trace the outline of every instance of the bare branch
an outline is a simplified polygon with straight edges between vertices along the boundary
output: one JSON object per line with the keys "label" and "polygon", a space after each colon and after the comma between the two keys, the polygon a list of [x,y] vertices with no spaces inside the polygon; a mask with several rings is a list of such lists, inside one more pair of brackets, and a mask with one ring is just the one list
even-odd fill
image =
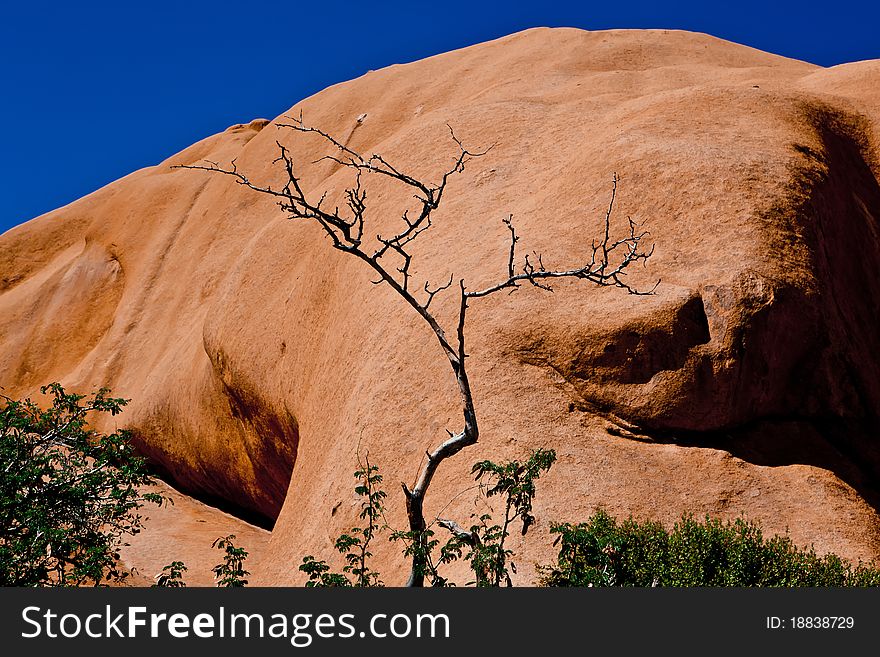
{"label": "bare branch", "polygon": [[437,518],[437,524],[446,529],[458,539],[470,545],[475,546],[481,543],[479,535],[475,532],[471,532],[466,530],[453,520]]}
{"label": "bare branch", "polygon": [[509,278],[513,278],[515,275],[515,267],[516,245],[519,239],[516,234],[512,221],[514,216],[511,213],[507,218],[502,220],[503,222],[509,229],[511,234],[511,240],[508,264],[508,272]]}
{"label": "bare branch", "polygon": [[[521,274],[515,272],[515,245],[518,240],[512,222],[512,216],[502,220],[511,232],[512,240],[508,265],[508,278],[484,289],[466,293],[469,298],[483,297],[504,289],[513,289],[524,281],[544,290],[552,292],[552,286],[541,281],[559,278],[574,278],[586,280],[598,285],[619,287],[634,295],[650,295],[655,291],[660,281],[648,290],[640,290],[631,286],[622,279],[630,266],[640,261],[644,263],[654,253],[654,245],[644,251],[640,242],[649,235],[649,231],[640,231],[638,225],[628,217],[629,233],[615,241],[611,240],[611,217],[619,179],[615,173],[612,179],[611,201],[605,214],[603,236],[600,242],[593,241],[590,260],[582,266],[566,270],[548,270],[544,265],[541,255],[533,252],[537,265],[526,254]],[[620,251],[617,261],[612,260]]]}
{"label": "bare branch", "polygon": [[466,317],[466,313],[468,306],[468,296],[463,280],[459,281],[461,293],[460,301],[459,320],[457,329],[459,361],[462,368],[464,367],[464,362],[467,355],[465,352],[465,335],[464,333]]}
{"label": "bare branch", "polygon": [[[328,160],[354,170],[355,183],[344,191],[346,212],[325,210],[326,192],[316,201],[311,201],[301,184],[290,151],[278,141],[279,155],[274,162],[283,166],[286,178],[281,189],[256,184],[238,170],[234,159],[226,169],[214,162],[197,165],[181,165],[174,168],[197,169],[230,176],[238,183],[254,191],[276,198],[281,209],[294,219],[314,220],[330,238],[334,248],[355,256],[369,266],[379,277],[372,284],[387,284],[430,325],[451,366],[460,395],[463,425],[459,432],[452,432],[439,446],[428,452],[413,487],[402,484],[411,534],[414,542],[408,586],[421,586],[431,566],[424,513],[424,498],[440,463],[478,441],[479,431],[466,365],[466,316],[470,299],[483,297],[503,289],[516,290],[522,281],[551,292],[550,279],[567,277],[587,280],[599,285],[620,287],[633,294],[651,294],[637,290],[623,281],[627,268],[635,262],[644,262],[653,254],[653,245],[648,251],[641,249],[641,241],[649,234],[629,219],[629,234],[612,242],[610,226],[618,179],[615,173],[601,241],[593,242],[589,262],[570,270],[547,270],[540,254],[525,255],[519,274],[516,267],[518,237],[511,215],[502,220],[511,234],[506,279],[487,288],[469,292],[463,279],[459,279],[460,298],[455,345],[451,342],[442,326],[429,310],[435,296],[451,287],[455,278],[451,275],[447,283],[433,289],[426,280],[423,289],[426,296],[423,304],[411,292],[412,243],[432,226],[432,214],[439,206],[448,183],[453,175],[463,172],[468,162],[489,152],[492,147],[482,151],[468,151],[449,125],[450,134],[459,151],[454,163],[442,175],[438,185],[427,184],[405,173],[379,154],[365,157],[322,130],[304,125],[301,115],[277,126],[303,133],[314,133],[335,150],[316,161]],[[413,189],[413,196],[419,205],[417,216],[412,219],[407,208],[402,214],[403,229],[389,237],[376,235],[377,247],[366,251],[362,243],[366,227],[367,195],[361,181],[363,172],[385,176]],[[451,520],[437,521],[464,541],[469,534]],[[389,269],[385,257],[391,255],[397,264]]]}
{"label": "bare branch", "polygon": [[433,290],[429,289],[429,283],[426,281],[424,285],[424,291],[428,294],[427,299],[424,305],[425,310],[429,310],[428,309],[435,295],[451,287],[453,280],[453,276],[451,273],[449,280],[446,284],[439,287]]}
{"label": "bare branch", "polygon": [[[364,161],[361,155],[351,150],[327,133],[317,128],[306,126],[303,121],[302,112],[299,117],[284,116],[293,122],[289,124],[283,123],[277,123],[276,128],[288,128],[305,133],[315,133],[344,153],[350,157],[351,162],[358,162],[363,163]],[[336,160],[341,164],[348,164],[344,161]],[[330,156],[324,156],[328,159],[335,159]]]}

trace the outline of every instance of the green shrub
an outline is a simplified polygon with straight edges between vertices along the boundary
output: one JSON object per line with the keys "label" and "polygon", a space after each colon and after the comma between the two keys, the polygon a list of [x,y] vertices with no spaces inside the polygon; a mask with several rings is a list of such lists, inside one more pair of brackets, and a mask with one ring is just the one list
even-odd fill
{"label": "green shrub", "polygon": [[168,588],[183,588],[187,586],[183,578],[183,573],[189,570],[182,561],[175,561],[170,564],[166,565],[160,573],[156,577],[156,584],[152,585],[153,587]]}
{"label": "green shrub", "polygon": [[[360,499],[360,519],[366,521],[366,527],[354,527],[336,539],[334,547],[343,556],[346,563],[341,572],[334,572],[326,561],[310,555],[304,557],[299,570],[309,576],[305,587],[371,587],[384,586],[380,576],[369,564],[373,554],[370,550],[372,540],[386,530],[391,531],[387,540],[403,543],[405,558],[418,558],[425,565],[423,574],[435,588],[455,585],[439,572],[441,567],[464,558],[475,576],[468,584],[484,587],[512,586],[510,573],[517,570],[511,559],[513,552],[504,545],[514,522],[518,520],[524,536],[535,520],[531,509],[537,492],[535,482],[551,468],[556,459],[555,451],[540,448],[532,451],[524,461],[515,460],[498,463],[486,460],[474,464],[472,471],[481,493],[487,498],[497,496],[503,501],[504,515],[500,525],[495,523],[489,513],[481,515],[478,523],[466,530],[452,520],[437,518],[430,526],[419,532],[391,529],[384,519],[386,493],[381,488],[383,478],[377,466],[370,464],[368,458],[358,459],[358,470],[353,474],[358,483],[354,491]],[[435,524],[449,531],[450,537],[442,547],[431,527]]]}
{"label": "green shrub", "polygon": [[142,529],[142,517],[136,512],[146,502],[161,504],[164,498],[157,493],[141,492],[153,481],[147,472],[145,460],[135,455],[128,432],[121,430],[104,436],[89,428],[87,418],[103,413],[114,416],[120,413],[127,400],[109,397],[109,390],[103,389],[88,397],[67,393],[57,382],[41,389],[50,403],[41,407],[29,399],[18,401],[0,395],[0,586],[61,586],[95,584],[123,579],[128,573],[119,564],[119,549],[125,536],[137,534]]}
{"label": "green shrub", "polygon": [[560,547],[556,563],[540,568],[540,584],[546,586],[628,586],[719,587],[880,586],[880,571],[873,563],[853,565],[833,554],[818,556],[813,548],[799,549],[788,536],[775,536],[765,541],[758,523],[741,519],[725,522],[707,517],[701,522],[686,514],[668,531],[658,522],[618,521],[600,509],[583,524],[553,523],[550,532],[558,535],[553,545]]}
{"label": "green shrub", "polygon": [[366,521],[366,527],[354,527],[347,533],[343,533],[335,540],[334,548],[343,555],[346,563],[341,573],[333,573],[325,560],[317,560],[311,555],[305,556],[299,570],[307,574],[309,578],[306,587],[379,587],[384,586],[379,573],[373,570],[368,563],[373,555],[370,549],[371,542],[384,528],[384,501],[386,494],[381,487],[383,480],[378,467],[370,463],[367,455],[362,459],[358,456],[358,470],[353,474],[358,483],[354,490],[360,501],[359,519]]}
{"label": "green shrub", "polygon": [[251,573],[244,569],[244,564],[249,554],[245,549],[234,544],[235,535],[231,534],[227,536],[215,539],[211,546],[224,551],[224,560],[212,569],[218,587],[230,587],[234,588],[247,586],[248,582],[246,577]]}
{"label": "green shrub", "polygon": [[[235,535],[231,534],[224,537],[219,537],[213,541],[212,547],[223,551],[223,561],[211,568],[217,587],[230,588],[246,587],[249,583],[247,577],[251,571],[245,570],[244,565],[249,555],[248,551],[234,544]],[[164,567],[160,573],[155,576],[156,583],[152,587],[167,588],[183,588],[188,586],[182,576],[188,569],[182,561],[174,561]]]}

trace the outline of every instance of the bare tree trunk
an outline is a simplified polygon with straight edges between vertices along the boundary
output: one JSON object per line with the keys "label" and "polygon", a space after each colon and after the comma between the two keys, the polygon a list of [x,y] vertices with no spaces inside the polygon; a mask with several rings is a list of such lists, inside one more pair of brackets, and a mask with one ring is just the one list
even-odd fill
{"label": "bare tree trunk", "polygon": [[[479,152],[469,152],[450,128],[451,137],[460,150],[453,167],[443,173],[440,184],[433,185],[422,182],[400,171],[378,154],[365,158],[320,129],[305,126],[301,116],[289,124],[277,124],[277,128],[289,128],[301,133],[315,133],[336,149],[337,153],[323,157],[355,171],[355,186],[344,191],[349,214],[342,216],[338,207],[331,212],[322,208],[325,195],[314,201],[308,199],[300,184],[289,149],[277,142],[281,155],[274,161],[283,165],[288,178],[280,189],[255,184],[232,163],[228,169],[210,161],[204,165],[183,165],[177,168],[196,169],[228,175],[249,189],[278,198],[279,205],[292,219],[314,220],[330,238],[334,248],[357,257],[371,267],[381,278],[374,283],[386,283],[416,311],[432,329],[452,368],[459,391],[463,415],[463,428],[428,453],[414,486],[403,483],[413,556],[407,586],[422,586],[430,565],[427,545],[429,525],[424,514],[425,499],[434,475],[442,462],[478,441],[479,433],[473,398],[466,368],[465,325],[469,299],[487,296],[503,289],[515,290],[522,282],[552,292],[548,279],[563,277],[585,279],[598,285],[620,287],[632,294],[649,294],[654,291],[640,292],[623,281],[626,268],[633,263],[647,260],[654,250],[640,251],[640,242],[648,232],[637,232],[637,225],[629,219],[629,232],[615,242],[610,236],[610,221],[618,180],[614,175],[611,200],[605,216],[604,234],[600,240],[593,242],[590,260],[582,266],[566,270],[547,270],[539,254],[533,263],[526,254],[521,267],[517,267],[516,246],[518,239],[510,216],[503,220],[511,235],[508,259],[507,278],[482,290],[468,292],[463,278],[459,278],[460,302],[455,346],[447,337],[443,328],[430,311],[430,306],[436,295],[450,288],[455,278],[451,275],[447,283],[431,290],[428,282],[424,283],[424,301],[420,301],[410,288],[412,255],[406,247],[432,225],[432,212],[438,208],[450,176],[464,171],[465,163],[488,152],[492,148]],[[376,236],[377,247],[370,253],[363,245],[366,205],[366,194],[360,177],[363,172],[389,177],[415,190],[414,196],[421,205],[416,218],[411,220],[408,209],[402,213],[403,229],[391,237]],[[383,259],[391,255],[398,263],[390,270]]]}

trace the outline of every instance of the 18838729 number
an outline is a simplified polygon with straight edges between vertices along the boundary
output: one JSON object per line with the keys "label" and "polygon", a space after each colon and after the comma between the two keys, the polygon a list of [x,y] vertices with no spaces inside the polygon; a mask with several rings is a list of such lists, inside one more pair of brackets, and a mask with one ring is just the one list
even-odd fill
{"label": "18838729 number", "polygon": [[795,616],[784,618],[776,616],[768,616],[766,619],[766,629],[792,629],[799,630],[822,629],[853,629],[855,624],[854,617],[850,616]]}

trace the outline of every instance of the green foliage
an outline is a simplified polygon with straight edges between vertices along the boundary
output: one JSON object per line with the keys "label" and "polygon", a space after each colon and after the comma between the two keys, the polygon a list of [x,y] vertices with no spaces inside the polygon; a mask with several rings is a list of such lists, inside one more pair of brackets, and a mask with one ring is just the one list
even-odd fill
{"label": "green foliage", "polygon": [[362,498],[359,517],[367,522],[367,526],[363,528],[356,527],[351,529],[351,535],[342,534],[337,540],[335,546],[338,552],[344,555],[347,564],[342,570],[353,577],[353,585],[359,587],[382,586],[379,574],[369,568],[367,561],[374,555],[369,550],[370,543],[380,529],[379,520],[384,516],[384,501],[386,494],[380,487],[383,479],[377,466],[371,465],[367,455],[354,476],[361,482],[355,489],[355,493]]}
{"label": "green foliage", "polygon": [[299,566],[299,570],[307,574],[309,578],[305,586],[308,587],[352,587],[351,581],[344,575],[340,573],[332,573],[328,564],[323,560],[317,560],[311,555],[303,557],[303,563]]}
{"label": "green foliage", "polygon": [[156,583],[152,587],[177,588],[182,588],[187,586],[183,579],[183,574],[187,569],[183,562],[179,561],[175,561],[170,564],[165,566],[160,574],[156,578]]}
{"label": "green foliage", "polygon": [[[211,545],[223,551],[223,561],[211,569],[218,587],[245,587],[248,583],[247,576],[251,573],[244,569],[244,563],[250,554],[246,550],[234,544],[235,534],[224,537],[218,537]],[[156,576],[156,583],[153,587],[182,588],[187,586],[183,578],[183,573],[189,569],[180,561],[175,561],[164,567],[161,573]]]}
{"label": "green foliage", "polygon": [[346,563],[341,573],[333,573],[325,560],[317,560],[311,555],[305,557],[298,569],[308,575],[307,587],[344,587],[348,586],[363,587],[376,587],[383,586],[380,575],[369,567],[368,562],[373,555],[370,549],[370,544],[374,538],[385,526],[378,523],[384,516],[384,500],[387,494],[380,488],[383,480],[378,467],[370,463],[367,455],[361,463],[360,459],[354,476],[359,483],[353,491],[361,498],[359,518],[366,521],[366,528],[355,527],[337,538],[333,547],[343,556]]}
{"label": "green foliage", "polygon": [[535,520],[531,513],[533,500],[536,494],[535,482],[543,472],[548,471],[556,460],[555,450],[547,450],[539,448],[531,453],[525,462],[509,461],[499,464],[487,460],[476,463],[471,470],[479,482],[488,479],[486,486],[486,496],[504,495],[508,519],[508,523],[518,516],[522,522],[522,534],[525,535],[529,527]]}
{"label": "green foliage", "polygon": [[[475,574],[475,580],[468,583],[480,586],[500,586],[502,582],[511,585],[510,570],[516,571],[510,559],[512,552],[504,546],[512,522],[519,517],[524,535],[533,522],[532,505],[536,492],[535,481],[555,463],[556,455],[553,450],[537,449],[524,461],[511,461],[498,464],[487,460],[474,464],[472,471],[486,497],[503,496],[505,512],[502,524],[493,524],[490,514],[481,515],[478,523],[466,531],[449,521],[437,521],[451,530],[452,535],[442,547],[431,527],[421,531],[390,530],[389,540],[404,543],[403,555],[409,560],[424,564],[426,578],[435,587],[452,586],[451,582],[440,573],[440,567],[462,558],[466,560]],[[368,545],[378,533],[388,527],[378,523],[384,516],[385,493],[381,488],[382,478],[378,468],[365,460],[354,474],[359,483],[354,492],[361,497],[360,519],[368,521],[365,528],[355,527],[335,541],[335,549],[344,556],[346,564],[340,573],[334,573],[326,562],[308,554],[298,569],[308,575],[307,587],[346,586],[369,587],[383,585],[379,574],[370,568],[367,562],[373,556]]]}
{"label": "green foliage", "polygon": [[504,503],[504,515],[500,525],[493,522],[489,514],[481,515],[478,524],[473,525],[468,533],[457,532],[450,538],[441,554],[441,561],[449,562],[461,556],[468,562],[475,575],[475,580],[469,583],[481,587],[511,586],[510,570],[515,571],[515,565],[510,559],[513,552],[504,546],[512,523],[518,518],[521,523],[521,532],[524,536],[535,520],[532,514],[532,504],[536,494],[536,482],[543,472],[548,471],[556,460],[556,451],[539,448],[531,453],[525,461],[508,461],[499,464],[488,460],[480,461],[473,466],[472,472],[487,497],[502,496]]}
{"label": "green foliage", "polygon": [[735,587],[880,586],[880,572],[872,563],[852,565],[833,554],[818,557],[813,548],[799,549],[787,536],[775,536],[766,541],[757,523],[740,519],[725,523],[708,517],[701,522],[688,515],[683,516],[668,532],[660,523],[649,521],[642,523],[629,519],[620,523],[600,509],[585,524],[554,523],[550,531],[558,535],[553,545],[559,545],[557,563],[541,568],[540,584],[548,586],[612,586]]}
{"label": "green foliage", "polygon": [[403,555],[412,563],[423,564],[423,576],[427,577],[433,587],[442,587],[450,585],[449,581],[439,573],[438,565],[451,562],[455,558],[444,559],[442,552],[439,563],[435,563],[433,556],[433,551],[439,544],[439,540],[434,538],[435,534],[429,527],[421,531],[405,530],[392,530],[388,540],[393,542],[399,541],[404,544]]}
{"label": "green foliage", "polygon": [[242,548],[236,546],[233,542],[235,535],[231,534],[225,537],[217,538],[211,545],[224,551],[224,561],[212,569],[218,587],[245,587],[248,583],[246,577],[251,573],[244,569],[244,562],[248,556],[248,552]]}
{"label": "green foliage", "polygon": [[62,586],[92,584],[123,579],[127,575],[119,566],[119,549],[123,536],[137,534],[142,527],[142,518],[135,512],[146,502],[162,504],[162,495],[141,492],[140,487],[153,483],[146,471],[144,459],[135,456],[128,431],[119,431],[105,436],[88,428],[87,417],[90,413],[107,413],[115,417],[128,400],[109,397],[109,390],[102,389],[88,397],[66,393],[60,384],[54,383],[40,389],[52,402],[45,411],[29,399],[18,401],[0,395],[0,470],[0,586]]}

